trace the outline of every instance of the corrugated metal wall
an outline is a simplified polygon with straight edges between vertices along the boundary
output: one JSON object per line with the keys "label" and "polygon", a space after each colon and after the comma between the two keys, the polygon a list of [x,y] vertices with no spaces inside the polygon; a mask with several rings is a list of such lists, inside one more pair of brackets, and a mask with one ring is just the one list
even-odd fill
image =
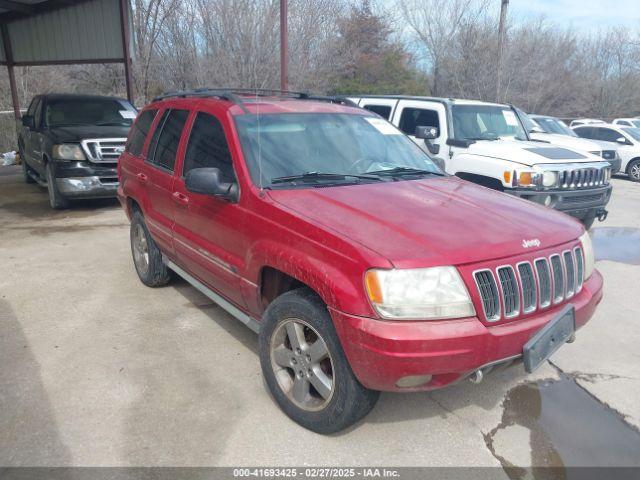
{"label": "corrugated metal wall", "polygon": [[[90,0],[75,5],[19,20],[10,23],[8,27],[15,63],[69,62],[108,59],[123,59],[122,39],[119,10],[119,0]],[[4,57],[3,48],[0,55]]]}

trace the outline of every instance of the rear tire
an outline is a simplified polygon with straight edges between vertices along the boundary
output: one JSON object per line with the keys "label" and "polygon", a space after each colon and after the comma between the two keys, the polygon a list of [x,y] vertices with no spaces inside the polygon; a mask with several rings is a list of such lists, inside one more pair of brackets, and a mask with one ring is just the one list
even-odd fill
{"label": "rear tire", "polygon": [[627,172],[629,176],[630,179],[635,182],[640,182],[640,159],[635,159],[637,160],[632,161],[627,168]]}
{"label": "rear tire", "polygon": [[260,332],[260,361],[264,377],[271,393],[284,413],[303,427],[321,434],[330,434],[347,428],[368,414],[375,405],[379,396],[379,392],[368,389],[361,385],[353,373],[344,353],[326,306],[316,294],[307,288],[300,288],[285,293],[274,300],[265,311]]}
{"label": "rear tire", "polygon": [[70,201],[61,194],[56,183],[56,181],[51,162],[48,162],[46,166],[47,187],[49,199],[50,207],[57,210],[69,208]]}
{"label": "rear tire", "polygon": [[162,254],[149,233],[142,214],[139,210],[135,210],[133,214],[130,230],[130,238],[133,261],[137,273],[142,283],[150,287],[154,288],[166,285],[171,279],[171,275],[170,271],[162,261]]}

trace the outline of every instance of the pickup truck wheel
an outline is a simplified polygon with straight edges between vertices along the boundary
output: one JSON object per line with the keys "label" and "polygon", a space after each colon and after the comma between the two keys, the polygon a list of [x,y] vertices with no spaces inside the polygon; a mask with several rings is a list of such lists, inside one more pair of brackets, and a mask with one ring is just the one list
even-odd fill
{"label": "pickup truck wheel", "polygon": [[260,332],[260,359],[263,373],[269,390],[285,414],[307,429],[324,434],[337,432],[355,423],[371,411],[379,396],[379,392],[367,389],[361,385],[352,372],[341,346],[326,306],[316,294],[307,288],[300,288],[283,294],[274,300],[265,311]]}
{"label": "pickup truck wheel", "polygon": [[55,181],[55,177],[52,164],[49,161],[46,166],[46,171],[47,185],[49,200],[51,208],[56,209],[64,209],[68,208],[70,203],[68,199],[62,196]]}
{"label": "pickup truck wheel", "polygon": [[144,284],[150,287],[158,287],[166,285],[171,279],[170,272],[162,260],[162,255],[159,249],[150,235],[145,224],[143,216],[138,210],[133,215],[130,230],[130,237],[132,254],[135,268],[140,279]]}
{"label": "pickup truck wheel", "polygon": [[636,182],[640,182],[640,160],[635,160],[630,163],[630,164],[628,168],[628,173],[631,180]]}

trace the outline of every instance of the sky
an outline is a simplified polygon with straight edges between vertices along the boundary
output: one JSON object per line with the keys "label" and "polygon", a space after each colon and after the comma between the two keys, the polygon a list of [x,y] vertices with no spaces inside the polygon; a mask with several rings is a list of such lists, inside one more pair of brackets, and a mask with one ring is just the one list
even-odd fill
{"label": "sky", "polygon": [[515,21],[519,18],[535,17],[543,15],[565,26],[571,26],[578,30],[586,32],[591,30],[619,25],[640,30],[640,0],[510,0],[509,7],[509,14]]}

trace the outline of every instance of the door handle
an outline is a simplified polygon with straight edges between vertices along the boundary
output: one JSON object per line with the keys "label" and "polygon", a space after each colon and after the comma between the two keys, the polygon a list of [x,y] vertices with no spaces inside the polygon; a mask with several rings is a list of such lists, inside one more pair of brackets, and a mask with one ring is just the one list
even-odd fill
{"label": "door handle", "polygon": [[145,174],[141,173],[138,173],[136,176],[140,182],[140,183],[144,183],[143,184],[148,182],[148,178]]}
{"label": "door handle", "polygon": [[189,197],[179,192],[173,192],[172,197],[176,203],[186,206],[189,202]]}

